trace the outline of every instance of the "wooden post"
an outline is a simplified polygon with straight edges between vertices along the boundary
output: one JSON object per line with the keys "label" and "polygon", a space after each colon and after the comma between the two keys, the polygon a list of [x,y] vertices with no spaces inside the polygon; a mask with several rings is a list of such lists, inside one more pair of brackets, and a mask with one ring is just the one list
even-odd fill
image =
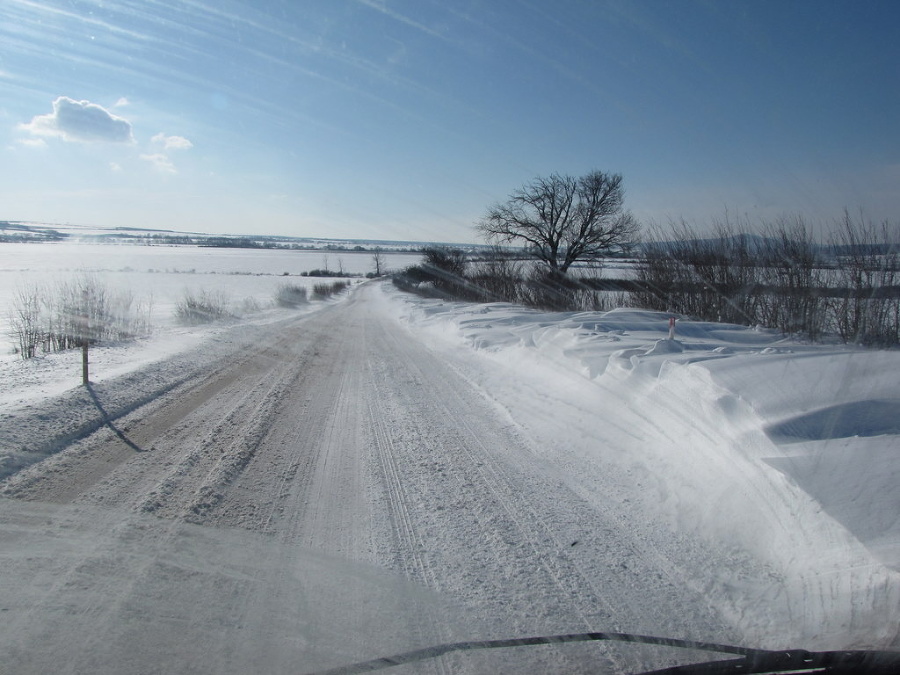
{"label": "wooden post", "polygon": [[83,287],[81,292],[82,294],[82,302],[78,319],[80,326],[82,345],[82,383],[85,387],[89,385],[89,346],[91,339],[90,312],[91,300],[89,292],[87,287]]}

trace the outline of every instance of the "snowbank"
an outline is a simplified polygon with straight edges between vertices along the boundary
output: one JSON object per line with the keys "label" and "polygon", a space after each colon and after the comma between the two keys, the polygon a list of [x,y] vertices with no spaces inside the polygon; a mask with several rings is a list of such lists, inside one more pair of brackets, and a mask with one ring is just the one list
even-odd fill
{"label": "snowbank", "polygon": [[[674,575],[697,584],[745,630],[749,642],[777,647],[793,644],[900,644],[900,456],[900,393],[896,383],[900,352],[868,351],[853,348],[804,344],[767,330],[678,319],[675,340],[668,339],[668,314],[630,309],[607,312],[545,313],[505,304],[450,303],[411,297],[386,288],[384,297],[401,320],[481,387],[487,400],[502,410],[536,442],[534,452],[563,480],[600,506],[620,497],[645,514],[646,529],[634,535],[644,554],[668,557]],[[775,634],[785,642],[771,644]]]}

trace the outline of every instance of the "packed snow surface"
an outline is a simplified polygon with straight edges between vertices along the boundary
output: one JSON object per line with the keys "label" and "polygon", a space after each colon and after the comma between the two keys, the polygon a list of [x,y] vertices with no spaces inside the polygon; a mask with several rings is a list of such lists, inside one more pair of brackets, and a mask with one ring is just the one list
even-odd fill
{"label": "packed snow surface", "polygon": [[[96,547],[153,583],[139,591],[114,572],[115,610],[86,595],[98,621],[137,617],[137,601],[151,606],[150,618],[134,618],[108,642],[112,659],[146,627],[148,654],[163,640],[152,618],[197,631],[233,656],[181,661],[199,672],[240,672],[256,643],[233,632],[229,612],[248,630],[266,628],[269,672],[302,672],[448,640],[587,630],[632,631],[772,648],[900,647],[900,429],[899,352],[800,343],[767,330],[679,319],[671,340],[667,314],[630,309],[574,313],[538,312],[511,305],[444,302],[402,294],[386,283],[366,283],[338,302],[311,306],[305,315],[271,309],[251,321],[188,331],[173,328],[138,342],[96,350],[95,383],[89,392],[77,386],[78,358],[67,353],[3,365],[0,446],[7,467],[0,534],[9,573],[0,587],[0,602],[12,609],[9,639],[80,646],[78,629],[50,611],[56,602],[78,604],[82,597],[54,579],[68,558],[83,575],[99,574]],[[424,592],[410,591],[408,623],[397,622],[396,589],[376,576],[370,594],[346,595],[365,574],[335,565],[336,582],[315,580],[330,569],[317,552],[389,570],[457,607],[438,611]],[[519,670],[593,672],[586,653],[575,648],[561,656],[543,651],[518,664]],[[165,583],[151,568],[164,560],[183,599],[167,613]],[[232,397],[225,361],[246,358],[240,372],[255,373]],[[240,582],[244,574],[267,584],[267,611]],[[166,410],[169,402],[208,410],[196,423]],[[209,603],[202,617],[189,601],[193,574]],[[234,596],[207,580],[217,574],[242,591]],[[84,594],[91,583],[70,570],[66,579]],[[484,662],[452,662],[452,669],[488,670]],[[248,547],[257,547],[266,569],[254,571]],[[619,651],[604,655],[611,669],[624,668]],[[321,448],[308,460],[293,459],[294,449]],[[401,640],[360,639],[357,634],[405,635]],[[193,653],[185,637],[170,658]],[[340,624],[358,636],[341,641],[334,634]],[[285,600],[287,593],[308,598],[300,609]],[[316,628],[329,596],[336,606]],[[291,564],[308,571],[301,578],[284,572]],[[29,587],[29,568],[47,592]],[[179,393],[197,378],[213,383]],[[145,545],[162,547],[150,559]],[[432,630],[436,615],[448,620]]]}

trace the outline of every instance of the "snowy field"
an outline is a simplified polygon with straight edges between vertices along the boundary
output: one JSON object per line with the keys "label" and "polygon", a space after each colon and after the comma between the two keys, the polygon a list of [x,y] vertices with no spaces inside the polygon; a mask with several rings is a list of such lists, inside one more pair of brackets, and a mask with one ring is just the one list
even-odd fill
{"label": "snowy field", "polygon": [[[530,454],[507,459],[567,489],[604,516],[619,545],[616,554],[625,589],[632,583],[633,598],[621,597],[639,613],[664,601],[654,594],[671,582],[703,598],[732,630],[726,638],[769,649],[900,648],[900,386],[900,352],[805,344],[766,330],[678,319],[674,340],[669,340],[668,315],[626,308],[604,313],[544,313],[504,304],[445,303],[402,294],[385,282],[354,287],[351,296],[419,342],[480,393],[481,401],[527,442]],[[95,381],[117,389],[125,399],[132,382],[165,375],[223,352],[241,331],[266,331],[297,312],[271,308],[242,321],[188,329],[165,325],[147,339],[95,350]],[[0,389],[4,425],[47,404],[65,405],[66,391],[77,390],[78,354],[55,354],[28,362],[5,358]],[[567,542],[566,556],[588,555],[603,543],[582,541],[577,522],[564,522],[554,536]],[[258,269],[247,263],[246,273],[227,276],[237,297],[255,292]],[[466,587],[450,580],[438,585],[456,601],[465,599]],[[312,314],[347,300],[346,296],[326,303],[312,303],[301,311]],[[650,566],[658,579],[630,572]],[[597,560],[582,560],[585,579]],[[286,268],[280,253],[272,269]],[[143,273],[143,278],[159,278],[168,273]],[[594,630],[620,628],[590,624]]]}
{"label": "snowy field", "polygon": [[[185,292],[212,292],[223,295],[235,313],[245,313],[245,307],[270,307],[279,285],[286,282],[309,286],[329,280],[322,278],[300,277],[302,273],[318,269],[351,275],[364,275],[374,271],[372,253],[346,251],[303,251],[299,250],[204,248],[193,246],[153,246],[74,243],[0,243],[0,336],[7,354],[12,345],[8,338],[9,312],[17,290],[36,286],[53,286],[54,282],[70,280],[85,272],[92,274],[113,290],[130,292],[136,305],[149,308],[151,324],[159,328],[171,328],[175,324],[173,310]],[[386,270],[403,268],[420,260],[419,254],[383,253],[383,263]]]}

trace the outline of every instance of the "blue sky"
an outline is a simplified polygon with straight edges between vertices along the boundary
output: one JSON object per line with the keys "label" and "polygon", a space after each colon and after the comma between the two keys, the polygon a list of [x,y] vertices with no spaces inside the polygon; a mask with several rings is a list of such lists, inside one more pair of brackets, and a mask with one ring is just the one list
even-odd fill
{"label": "blue sky", "polygon": [[489,206],[534,177],[555,172],[577,175],[598,169],[624,174],[627,207],[644,223],[683,218],[702,226],[726,214],[756,222],[799,213],[824,228],[849,208],[876,220],[900,218],[900,3],[804,1],[402,0],[3,0],[0,18],[0,219],[177,229],[190,231],[463,242],[478,241],[473,226]]}

